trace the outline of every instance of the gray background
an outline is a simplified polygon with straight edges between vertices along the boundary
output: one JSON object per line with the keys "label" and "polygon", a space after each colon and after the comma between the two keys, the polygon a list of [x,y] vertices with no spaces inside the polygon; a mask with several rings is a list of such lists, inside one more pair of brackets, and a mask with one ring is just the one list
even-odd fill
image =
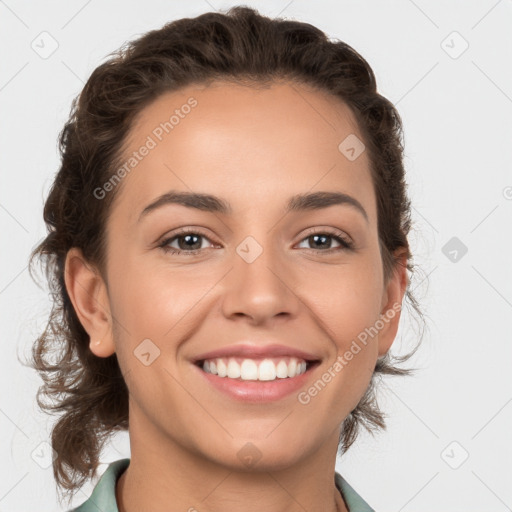
{"label": "gray background", "polygon": [[[373,437],[365,433],[336,467],[363,497],[379,511],[511,511],[512,410],[511,355],[512,272],[510,263],[512,206],[512,1],[320,1],[245,2],[267,15],[294,18],[318,26],[330,36],[348,42],[366,58],[376,73],[380,92],[396,104],[404,122],[407,172],[414,217],[411,245],[420,270],[412,283],[427,315],[428,326],[421,349],[409,364],[422,368],[414,377],[385,379],[379,403],[388,414],[388,430]],[[57,136],[68,115],[71,101],[95,67],[123,42],[174,19],[228,7],[238,2],[204,1],[53,1],[25,3],[0,0],[0,46],[1,164],[0,213],[2,270],[0,276],[1,343],[0,462],[0,511],[54,511],[58,509],[47,441],[53,419],[40,413],[34,400],[40,377],[18,363],[43,327],[49,310],[48,294],[36,286],[27,272],[28,255],[45,233],[41,208],[58,166]],[[128,435],[120,434],[103,453],[101,472],[110,461],[129,455]],[[411,318],[405,313],[393,351],[402,354],[414,344]],[[75,506],[89,497],[95,481],[76,493]]]}

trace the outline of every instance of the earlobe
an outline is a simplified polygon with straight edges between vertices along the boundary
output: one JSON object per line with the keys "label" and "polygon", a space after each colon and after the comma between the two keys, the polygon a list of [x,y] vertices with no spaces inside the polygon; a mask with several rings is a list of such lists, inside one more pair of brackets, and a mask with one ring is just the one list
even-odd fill
{"label": "earlobe", "polygon": [[101,357],[108,357],[115,353],[115,347],[113,343],[113,339],[110,333],[106,338],[104,335],[103,339],[94,339],[92,336],[90,339],[89,348],[96,356]]}
{"label": "earlobe", "polygon": [[88,263],[83,256],[82,252],[79,248],[73,247],[67,252],[64,269],[64,278],[67,292],[73,305],[76,314],[80,322],[90,337],[89,347],[92,352],[99,357],[108,357],[115,352],[111,326],[111,318],[109,302],[105,283],[99,272]]}
{"label": "earlobe", "polygon": [[389,350],[396,337],[398,329],[403,299],[408,285],[407,264],[407,250],[404,248],[400,248],[395,255],[396,264],[393,274],[390,278],[383,296],[383,301],[380,319],[382,323],[382,328],[379,333],[378,344],[378,355],[381,356],[386,354]]}

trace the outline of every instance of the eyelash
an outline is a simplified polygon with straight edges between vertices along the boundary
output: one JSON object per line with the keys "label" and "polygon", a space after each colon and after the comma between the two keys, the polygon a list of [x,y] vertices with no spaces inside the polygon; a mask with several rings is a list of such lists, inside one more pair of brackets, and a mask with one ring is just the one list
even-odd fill
{"label": "eyelash", "polygon": [[[338,251],[354,251],[354,243],[343,237],[343,232],[337,230],[333,231],[316,231],[312,230],[299,242],[302,242],[313,235],[325,235],[334,239],[340,243],[342,247],[334,248],[330,248],[325,250],[307,249],[311,251],[331,254]],[[213,243],[208,236],[199,230],[195,230],[183,229],[176,233],[171,237],[168,237],[161,241],[157,246],[167,253],[176,255],[184,253],[191,256],[198,254],[204,249],[196,249],[188,251],[171,248],[168,245],[171,241],[190,234],[199,235]]]}

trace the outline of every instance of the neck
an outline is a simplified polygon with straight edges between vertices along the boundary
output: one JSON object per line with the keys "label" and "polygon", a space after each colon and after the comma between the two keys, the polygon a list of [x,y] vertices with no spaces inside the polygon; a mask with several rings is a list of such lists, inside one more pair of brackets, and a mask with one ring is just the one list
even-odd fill
{"label": "neck", "polygon": [[257,466],[250,471],[238,468],[223,466],[193,450],[189,450],[160,432],[150,423],[130,418],[131,461],[128,467],[118,480],[116,488],[116,496],[119,512],[135,512],[141,510],[151,510],[155,512],[219,512],[229,510],[288,512],[349,512],[339,491],[334,485],[335,458],[337,441],[336,435],[308,457],[304,457],[290,467],[277,470],[264,468],[257,471]]}

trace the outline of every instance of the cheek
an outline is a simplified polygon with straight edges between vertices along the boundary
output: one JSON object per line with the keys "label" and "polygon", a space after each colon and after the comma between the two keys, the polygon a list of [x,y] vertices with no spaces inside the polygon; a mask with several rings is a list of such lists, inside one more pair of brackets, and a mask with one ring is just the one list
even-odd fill
{"label": "cheek", "polygon": [[[368,386],[373,373],[378,355],[377,337],[373,337],[371,329],[379,317],[380,296],[376,291],[378,287],[374,279],[345,275],[341,285],[332,285],[326,279],[323,293],[317,292],[310,300],[310,308],[316,315],[315,321],[322,326],[325,335],[330,338],[332,349],[323,369],[308,389],[304,389],[298,401],[305,405],[311,417],[324,418],[329,417],[336,423],[340,423],[357,405]],[[323,428],[318,423],[318,429]]]}
{"label": "cheek", "polygon": [[362,259],[356,263],[320,268],[310,267],[297,275],[300,296],[307,304],[309,309],[325,327],[326,331],[336,343],[340,351],[367,328],[373,325],[379,317],[382,294],[382,276],[378,264],[372,261]]}
{"label": "cheek", "polygon": [[191,265],[173,269],[160,259],[156,260],[146,257],[125,257],[122,268],[111,268],[111,305],[112,313],[123,329],[123,339],[128,334],[130,346],[136,345],[146,338],[152,339],[161,348],[169,348],[169,342],[185,330],[192,320],[199,321],[195,316],[195,309],[216,281],[208,270],[199,273],[197,266]]}
{"label": "cheek", "polygon": [[324,405],[334,407],[342,416],[355,407],[367,386],[373,373],[378,355],[378,345],[373,328],[380,316],[380,308],[383,286],[380,262],[374,254],[349,264],[313,270],[313,266],[302,274],[308,278],[301,278],[301,296],[311,312],[316,316],[315,320],[323,329],[330,339],[334,349],[328,362],[326,370],[321,378],[331,383],[325,397]]}

